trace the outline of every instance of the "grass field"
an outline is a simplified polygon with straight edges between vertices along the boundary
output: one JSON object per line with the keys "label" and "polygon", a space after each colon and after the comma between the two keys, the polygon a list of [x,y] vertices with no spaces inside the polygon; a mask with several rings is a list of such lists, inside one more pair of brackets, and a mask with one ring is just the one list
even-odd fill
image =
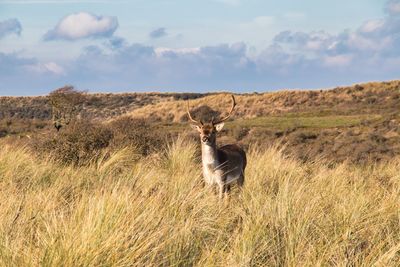
{"label": "grass field", "polygon": [[57,165],[48,160],[35,159],[27,149],[0,143],[0,266],[398,266],[400,245],[400,159],[394,158],[390,163],[359,166],[340,164],[333,165],[319,162],[301,163],[282,155],[281,151],[273,147],[262,152],[253,147],[249,149],[244,192],[234,191],[228,200],[220,202],[217,196],[202,186],[200,165],[194,144],[179,138],[164,151],[146,158],[138,158],[134,152],[126,149],[115,152],[112,156],[89,166],[81,168]]}
{"label": "grass field", "polygon": [[393,81],[317,91],[287,91],[271,93],[237,95],[238,106],[232,119],[218,136],[218,145],[238,140],[245,148],[249,156],[244,190],[240,192],[235,188],[229,198],[221,201],[212,190],[203,186],[198,144],[193,142],[199,138],[186,121],[187,97],[197,117],[207,120],[211,117],[204,105],[225,115],[231,104],[228,94],[189,95],[185,94],[156,94],[88,95],[80,119],[56,132],[52,124],[46,98],[1,98],[0,123],[0,177],[0,266],[397,266],[400,261],[400,119],[398,112],[400,81]]}
{"label": "grass field", "polygon": [[[279,116],[261,117],[245,119],[239,119],[226,123],[226,127],[257,127],[277,129],[282,130],[295,127],[300,128],[312,128],[319,129],[341,127],[347,127],[359,125],[364,121],[376,121],[382,118],[382,116],[377,114],[365,115],[329,115],[325,116],[311,115],[304,116],[297,114],[290,114],[283,116]],[[189,127],[189,123],[167,123],[163,126],[172,131],[182,130]]]}

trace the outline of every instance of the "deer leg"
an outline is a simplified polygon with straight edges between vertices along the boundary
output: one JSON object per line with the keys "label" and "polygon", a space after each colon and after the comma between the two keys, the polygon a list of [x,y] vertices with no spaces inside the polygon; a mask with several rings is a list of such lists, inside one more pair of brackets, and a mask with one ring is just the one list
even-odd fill
{"label": "deer leg", "polygon": [[229,193],[231,189],[231,185],[229,184],[225,185],[224,186],[224,193]]}
{"label": "deer leg", "polygon": [[228,185],[224,185],[224,196],[226,201],[230,200],[229,199],[229,193],[231,189],[231,185],[229,183]]}
{"label": "deer leg", "polygon": [[239,188],[241,189],[243,187],[245,178],[243,172],[238,179],[237,182]]}
{"label": "deer leg", "polygon": [[224,184],[220,184],[218,185],[219,187],[219,198],[222,199],[224,194]]}

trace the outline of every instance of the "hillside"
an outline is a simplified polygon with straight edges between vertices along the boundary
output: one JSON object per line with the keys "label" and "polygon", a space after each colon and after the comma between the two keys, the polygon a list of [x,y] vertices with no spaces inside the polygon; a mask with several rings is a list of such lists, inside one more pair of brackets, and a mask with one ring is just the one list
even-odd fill
{"label": "hillside", "polygon": [[[378,83],[370,83],[326,90],[310,91],[284,91],[260,94],[242,94],[236,96],[238,105],[236,109],[234,118],[229,122],[221,134],[220,143],[226,143],[238,141],[247,147],[253,144],[266,148],[274,144],[279,143],[285,147],[284,151],[304,161],[326,159],[337,161],[363,162],[389,160],[393,157],[400,154],[400,116],[399,112],[400,102],[400,81]],[[187,101],[179,100],[159,103],[142,107],[130,113],[132,117],[143,118],[162,124],[164,131],[180,133],[188,129],[186,111]],[[190,106],[195,117],[208,121],[212,115],[228,112],[231,103],[228,94],[217,94],[190,101]],[[204,109],[205,104],[212,109]],[[197,138],[194,132],[192,138]]]}
{"label": "hillside", "polygon": [[[285,147],[285,152],[304,161],[322,159],[342,161],[362,162],[388,160],[394,156],[400,155],[400,81],[369,83],[325,90],[283,91],[264,93],[236,94],[237,106],[234,115],[218,138],[221,144],[239,140],[246,148],[255,143],[265,148],[278,143]],[[226,113],[231,103],[228,93],[199,94],[175,93],[127,93],[125,94],[87,94],[79,116],[86,121],[111,122],[126,116],[145,119],[158,135],[165,137],[175,137],[184,133],[197,140],[196,133],[192,132],[187,124],[186,105],[189,98],[191,109],[195,117],[207,121],[213,116],[218,116]],[[47,97],[0,97],[0,137],[34,135],[38,133],[48,132],[54,135],[54,130],[50,124],[51,109]]]}
{"label": "hillside", "polygon": [[[87,94],[82,108],[81,117],[94,118],[109,118],[124,114],[144,106],[162,102],[176,100],[181,98],[192,99],[204,96],[203,94],[197,94],[187,93],[183,94],[165,93],[126,93],[122,94]],[[19,119],[51,119],[51,107],[47,96],[38,96],[36,97],[0,97],[0,119],[12,118]]]}
{"label": "hillside", "polygon": [[[389,113],[397,111],[400,104],[400,81],[392,81],[362,84],[325,90],[291,90],[263,93],[236,94],[238,104],[235,114],[236,118],[251,118],[270,115],[278,115],[286,113],[299,113],[310,112],[324,114],[350,114]],[[215,109],[228,109],[231,100],[224,94],[208,93],[204,94],[192,93],[125,93],[123,94],[87,94],[81,116],[95,118],[113,118],[120,115],[129,114],[133,116],[149,118],[154,120],[180,122],[186,120],[185,112],[187,99],[196,99],[191,102],[191,106],[207,105]],[[37,97],[0,97],[0,119],[8,118],[29,119],[50,119],[51,111],[46,95]]]}
{"label": "hillside", "polygon": [[[238,104],[235,113],[235,118],[253,118],[272,115],[274,116],[291,113],[311,113],[325,115],[332,114],[339,115],[362,114],[379,114],[396,112],[400,106],[400,81],[390,81],[392,82],[369,83],[326,90],[282,91],[266,93],[238,94],[236,97]],[[156,118],[162,121],[182,122],[187,120],[186,115],[186,101],[166,101],[152,105],[146,105],[131,112],[131,116],[143,117],[152,119]],[[213,108],[222,111],[228,111],[230,104],[230,98],[223,94],[217,94],[203,97],[190,102],[192,109],[201,105],[207,105]]]}

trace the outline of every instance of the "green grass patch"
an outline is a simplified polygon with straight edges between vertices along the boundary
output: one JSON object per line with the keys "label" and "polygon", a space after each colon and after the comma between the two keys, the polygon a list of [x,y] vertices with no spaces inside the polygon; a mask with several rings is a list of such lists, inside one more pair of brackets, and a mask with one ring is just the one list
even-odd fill
{"label": "green grass patch", "polygon": [[379,115],[350,115],[346,116],[342,115],[337,116],[331,115],[330,116],[302,117],[263,117],[248,119],[243,119],[237,120],[233,122],[228,123],[228,125],[239,125],[245,127],[259,127],[272,128],[283,129],[295,127],[300,128],[325,128],[346,127],[358,125],[365,120],[372,121],[378,120],[382,117]]}
{"label": "green grass patch", "polygon": [[[226,127],[228,128],[240,126],[241,127],[257,127],[278,129],[297,128],[310,128],[321,129],[326,128],[347,127],[359,125],[364,121],[379,121],[383,116],[374,114],[372,115],[345,115],[313,116],[304,115],[300,116],[294,116],[291,114],[288,116],[260,117],[248,119],[238,119],[227,123]],[[162,128],[172,132],[179,132],[189,127],[187,123],[170,123],[161,125],[159,126]]]}

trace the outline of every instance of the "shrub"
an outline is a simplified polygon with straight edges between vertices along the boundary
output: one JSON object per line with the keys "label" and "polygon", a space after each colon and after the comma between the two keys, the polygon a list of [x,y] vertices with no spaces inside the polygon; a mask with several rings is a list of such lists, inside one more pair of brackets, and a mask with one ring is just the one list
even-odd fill
{"label": "shrub", "polygon": [[96,161],[101,156],[104,149],[108,147],[113,137],[112,131],[103,125],[89,122],[78,121],[57,134],[54,134],[49,137],[45,137],[35,140],[33,144],[35,151],[43,155],[47,155],[49,154],[58,162],[65,164],[82,165],[86,165],[93,161]]}
{"label": "shrub", "polygon": [[95,162],[101,158],[107,158],[109,154],[127,147],[133,149],[134,152],[142,156],[146,156],[158,150],[163,144],[163,139],[158,133],[154,127],[142,119],[135,119],[127,117],[123,117],[108,124],[90,122],[78,121],[66,127],[56,134],[46,135],[41,138],[33,140],[31,144],[33,148],[37,153],[45,156],[50,155],[56,161],[63,164],[70,164],[80,166]]}
{"label": "shrub", "polygon": [[[213,110],[213,109],[206,105],[202,105],[192,110],[191,111],[192,116],[198,120],[202,120],[204,122],[209,122],[214,116],[214,118],[218,118],[220,114],[220,112],[218,111]],[[180,118],[181,122],[185,122],[188,121],[187,113]]]}
{"label": "shrub", "polygon": [[135,149],[138,154],[144,155],[148,155],[158,149],[162,144],[163,137],[159,134],[156,128],[143,119],[137,119],[129,117],[122,117],[112,122],[109,125],[113,133],[113,139],[111,143],[112,148],[118,148],[131,147]]}
{"label": "shrub", "polygon": [[203,97],[209,94],[195,93],[181,93],[179,94],[173,94],[173,99],[176,100],[184,100],[195,99]]}

